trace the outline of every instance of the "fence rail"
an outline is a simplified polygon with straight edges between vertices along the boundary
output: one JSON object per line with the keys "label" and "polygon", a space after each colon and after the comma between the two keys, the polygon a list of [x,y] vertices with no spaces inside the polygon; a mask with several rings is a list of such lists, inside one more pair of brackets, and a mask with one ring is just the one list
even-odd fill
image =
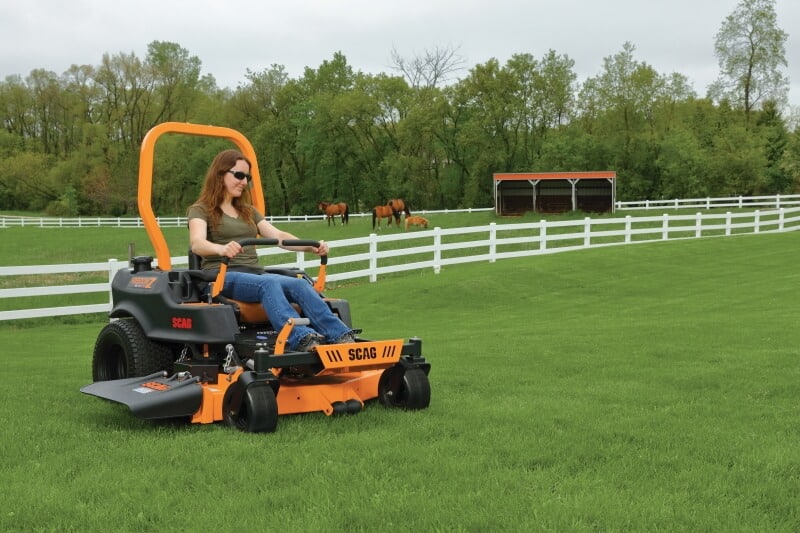
{"label": "fence rail", "polygon": [[[140,217],[39,217],[2,215],[0,219],[0,228],[19,227],[62,228],[99,227],[144,228],[142,221]],[[315,215],[306,215],[266,216],[271,223],[306,222],[325,220],[325,214]],[[187,218],[182,216],[156,217],[160,227],[187,227]],[[440,213],[471,213],[493,211],[495,208],[471,208],[469,209],[447,210],[422,210],[415,212],[421,215]],[[349,217],[372,217],[371,213],[350,213]]]}
{"label": "fence rail", "polygon": [[[763,211],[683,215],[664,214],[656,216],[554,221],[542,220],[534,223],[492,224],[472,227],[428,230],[330,241],[335,256],[329,259],[328,283],[366,277],[374,283],[381,275],[419,269],[430,269],[437,274],[445,266],[481,261],[494,262],[499,259],[529,256],[604,246],[704,237],[792,231],[800,230],[800,207]],[[0,289],[0,305],[5,309],[13,306],[3,303],[11,298],[46,297],[56,295],[106,293],[102,303],[82,305],[4,310],[0,312],[0,321],[17,319],[106,312],[111,309],[110,284],[117,270],[128,267],[128,262],[112,259],[104,263],[0,267],[0,277],[7,276],[63,275],[67,273],[94,273],[95,277],[102,275],[105,281],[79,284]],[[312,272],[319,265],[316,256],[273,248],[258,249],[258,254],[277,266],[296,266]],[[174,266],[189,264],[186,255],[170,258]]]}
{"label": "fence rail", "polygon": [[715,209],[734,208],[738,209],[755,208],[770,208],[779,209],[783,207],[800,206],[800,194],[793,195],[747,196],[683,199],[655,200],[645,200],[621,202],[616,202],[616,210],[643,210],[668,208],[673,209]]}

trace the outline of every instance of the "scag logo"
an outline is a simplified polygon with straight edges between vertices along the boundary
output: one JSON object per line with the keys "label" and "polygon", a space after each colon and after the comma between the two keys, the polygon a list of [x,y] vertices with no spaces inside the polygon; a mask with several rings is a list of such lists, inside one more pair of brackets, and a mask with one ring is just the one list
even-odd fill
{"label": "scag logo", "polygon": [[132,277],[129,282],[129,286],[134,288],[147,289],[151,289],[155,283],[157,279],[156,277]]}
{"label": "scag logo", "polygon": [[172,317],[172,329],[192,329],[192,319],[184,317]]}
{"label": "scag logo", "polygon": [[350,361],[356,360],[377,359],[377,351],[375,347],[369,347],[367,348],[353,348],[349,349],[348,353]]}

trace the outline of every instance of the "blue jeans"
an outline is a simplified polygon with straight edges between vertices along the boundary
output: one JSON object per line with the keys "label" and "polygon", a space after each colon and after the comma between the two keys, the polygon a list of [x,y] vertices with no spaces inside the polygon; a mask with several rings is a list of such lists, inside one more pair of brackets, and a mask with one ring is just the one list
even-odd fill
{"label": "blue jeans", "polygon": [[300,318],[292,303],[298,304],[303,311],[304,316],[310,320],[311,326],[294,326],[286,344],[293,350],[300,341],[309,334],[316,333],[323,335],[327,342],[333,343],[343,335],[352,331],[331,310],[314,288],[307,280],[278,274],[256,274],[232,271],[226,273],[222,294],[227,297],[244,302],[260,302],[264,308],[273,327],[277,332],[284,326],[289,318]]}

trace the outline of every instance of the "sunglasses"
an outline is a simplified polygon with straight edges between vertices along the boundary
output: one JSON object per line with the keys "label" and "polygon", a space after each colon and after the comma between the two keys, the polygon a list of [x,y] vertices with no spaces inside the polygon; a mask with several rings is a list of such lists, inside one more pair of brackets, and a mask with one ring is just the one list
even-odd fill
{"label": "sunglasses", "polygon": [[237,171],[230,170],[226,171],[230,173],[234,176],[234,178],[238,180],[242,180],[246,179],[249,183],[252,179],[252,175],[241,171]]}

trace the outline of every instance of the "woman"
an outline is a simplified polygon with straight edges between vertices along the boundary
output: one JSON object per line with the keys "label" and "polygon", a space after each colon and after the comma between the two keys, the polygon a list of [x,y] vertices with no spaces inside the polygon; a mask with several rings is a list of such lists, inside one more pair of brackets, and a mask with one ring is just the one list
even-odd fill
{"label": "woman", "polygon": [[[261,269],[254,246],[242,247],[236,241],[258,235],[264,238],[273,238],[280,241],[298,238],[273,226],[253,207],[248,186],[251,179],[249,161],[240,151],[229,149],[218,154],[207,171],[200,197],[188,210],[191,251],[203,258],[201,268],[206,269],[218,269],[223,256],[229,258],[229,267],[221,293],[226,297],[245,302],[261,302],[274,329],[278,332],[290,318],[300,317],[292,304],[298,304],[313,327],[299,325],[294,327],[287,341],[289,348],[298,351],[308,351],[322,343],[339,343],[354,342],[353,332],[332,311],[307,280],[278,274],[254,273]],[[297,248],[280,246],[291,250],[312,252],[318,255],[327,255],[329,246],[321,240],[318,247]]]}

